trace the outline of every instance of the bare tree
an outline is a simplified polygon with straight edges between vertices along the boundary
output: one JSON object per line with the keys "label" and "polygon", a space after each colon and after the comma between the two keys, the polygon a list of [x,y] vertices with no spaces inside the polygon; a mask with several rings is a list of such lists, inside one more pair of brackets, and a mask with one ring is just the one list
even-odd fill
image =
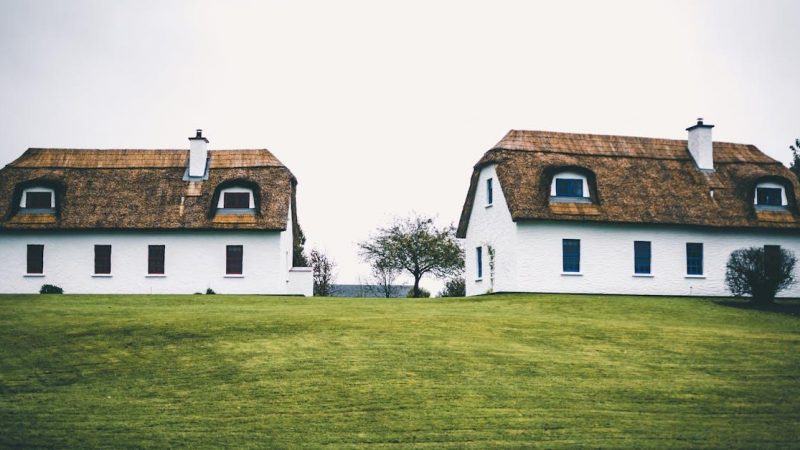
{"label": "bare tree", "polygon": [[331,296],[333,292],[332,286],[335,275],[334,270],[336,265],[334,260],[330,258],[319,250],[315,249],[310,252],[309,260],[312,268],[313,282],[313,292],[314,296]]}
{"label": "bare tree", "polygon": [[420,293],[419,283],[422,277],[428,273],[436,277],[448,277],[462,273],[464,265],[464,254],[455,237],[455,228],[451,225],[441,229],[435,226],[432,218],[416,215],[410,217],[396,220],[387,227],[381,228],[369,239],[359,244],[362,257],[374,267],[379,264],[399,271],[406,271],[414,277],[413,297],[419,297]]}
{"label": "bare tree", "polygon": [[375,294],[382,296],[386,298],[391,298],[396,296],[398,292],[398,287],[394,283],[400,271],[386,262],[378,261],[372,264],[371,272],[372,276],[372,289]]}
{"label": "bare tree", "polygon": [[793,157],[792,163],[790,165],[790,169],[800,180],[800,138],[795,140],[795,145],[790,145],[790,149],[792,153]]}

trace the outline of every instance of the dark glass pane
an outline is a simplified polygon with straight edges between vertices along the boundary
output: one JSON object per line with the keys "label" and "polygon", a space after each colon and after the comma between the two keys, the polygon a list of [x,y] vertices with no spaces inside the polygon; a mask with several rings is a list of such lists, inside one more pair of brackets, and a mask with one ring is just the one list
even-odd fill
{"label": "dark glass pane", "polygon": [[634,260],[635,258],[634,265],[635,273],[640,274],[647,274],[651,273],[651,242],[647,241],[634,241],[634,253],[635,251]]}
{"label": "dark glass pane", "polygon": [[226,247],[226,274],[242,274],[242,270],[243,248],[241,245],[232,245]]}
{"label": "dark glass pane", "polygon": [[492,179],[487,179],[487,186],[486,184],[487,192],[487,204],[492,204],[493,202],[493,190]]}
{"label": "dark glass pane", "polygon": [[556,178],[556,196],[561,197],[583,197],[583,181],[580,179],[564,179]]}
{"label": "dark glass pane", "polygon": [[703,243],[687,243],[686,245],[687,253],[687,274],[692,275],[703,275]]}
{"label": "dark glass pane", "polygon": [[477,247],[476,250],[476,256],[477,274],[477,278],[482,278],[482,247]]}
{"label": "dark glass pane", "polygon": [[111,245],[95,245],[95,274],[111,274]]}
{"label": "dark glass pane", "polygon": [[224,197],[223,208],[229,208],[244,209],[249,208],[249,193],[235,193],[230,192],[224,193]]}
{"label": "dark glass pane", "polygon": [[164,274],[165,246],[163,245],[149,245],[148,248],[148,274]]}
{"label": "dark glass pane", "polygon": [[45,209],[51,208],[51,192],[26,192],[26,208]]}
{"label": "dark glass pane", "polygon": [[580,272],[580,240],[572,239],[564,239],[562,242],[563,258],[563,262],[562,266],[563,272]]}
{"label": "dark glass pane", "polygon": [[774,206],[782,206],[782,190],[779,188],[757,188],[757,205]]}
{"label": "dark glass pane", "polygon": [[43,245],[27,245],[27,273],[32,274],[39,274],[43,273]]}

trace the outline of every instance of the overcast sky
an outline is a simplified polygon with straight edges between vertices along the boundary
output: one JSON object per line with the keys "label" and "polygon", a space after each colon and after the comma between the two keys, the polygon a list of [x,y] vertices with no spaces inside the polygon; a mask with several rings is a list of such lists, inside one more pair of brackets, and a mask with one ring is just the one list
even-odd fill
{"label": "overcast sky", "polygon": [[788,164],[788,147],[800,134],[800,1],[537,1],[324,1],[194,2],[141,1],[0,1],[0,165],[6,165],[29,147],[110,148],[186,148],[195,128],[203,128],[212,148],[268,148],[298,176],[298,215],[311,245],[326,250],[339,264],[339,282],[352,282],[369,273],[357,256],[356,243],[396,216],[414,211],[437,216],[440,223],[457,222],[473,164],[510,129],[531,129],[685,139],[685,129],[701,116],[714,125],[714,140],[752,143],[771,156]]}

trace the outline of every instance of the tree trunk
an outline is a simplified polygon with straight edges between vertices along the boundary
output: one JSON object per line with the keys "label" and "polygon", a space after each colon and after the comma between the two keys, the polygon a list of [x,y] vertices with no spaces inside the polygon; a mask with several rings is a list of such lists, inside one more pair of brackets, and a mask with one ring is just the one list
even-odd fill
{"label": "tree trunk", "polygon": [[420,278],[422,278],[415,275],[414,279],[413,296],[415,298],[419,298],[420,294],[419,287]]}

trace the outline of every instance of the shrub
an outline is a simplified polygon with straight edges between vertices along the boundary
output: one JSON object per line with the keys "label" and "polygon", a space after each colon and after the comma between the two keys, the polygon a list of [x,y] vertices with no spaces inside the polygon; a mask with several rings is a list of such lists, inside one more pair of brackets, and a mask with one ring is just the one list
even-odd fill
{"label": "shrub", "polygon": [[[418,298],[429,298],[432,294],[427,290],[422,287],[419,287],[419,293]],[[410,289],[407,295],[407,298],[414,298],[414,290]]]}
{"label": "shrub", "polygon": [[206,293],[206,295],[215,295],[216,293],[213,289],[209,288],[207,288]]}
{"label": "shrub", "polygon": [[465,280],[462,276],[457,278],[453,278],[449,280],[445,283],[444,289],[440,292],[439,297],[465,297]]}
{"label": "shrub", "polygon": [[768,246],[766,247],[754,247],[739,249],[732,252],[727,263],[725,280],[729,290],[737,297],[746,296],[751,296],[754,303],[771,303],[778,292],[789,287],[795,283],[794,272],[796,261],[794,253],[776,246]]}
{"label": "shrub", "polygon": [[49,284],[45,284],[41,286],[39,293],[42,294],[63,294],[63,289],[57,286]]}

